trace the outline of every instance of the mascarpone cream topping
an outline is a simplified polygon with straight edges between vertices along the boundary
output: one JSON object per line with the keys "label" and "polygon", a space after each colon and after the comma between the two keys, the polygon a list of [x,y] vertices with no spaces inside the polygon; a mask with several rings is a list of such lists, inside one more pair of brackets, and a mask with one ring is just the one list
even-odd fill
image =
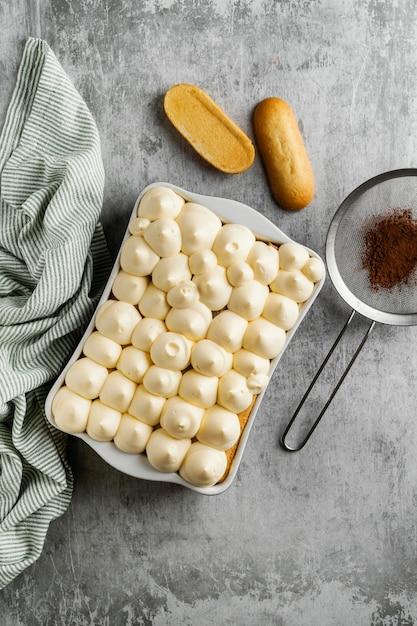
{"label": "mascarpone cream topping", "polygon": [[150,352],[151,345],[159,334],[167,330],[165,323],[160,319],[149,317],[144,317],[139,321],[134,330],[132,336],[132,345],[147,352]]}
{"label": "mascarpone cream topping", "polygon": [[280,270],[270,286],[272,291],[283,294],[299,303],[305,302],[312,294],[314,287],[314,283],[307,278],[307,276],[298,270],[292,271]]}
{"label": "mascarpone cream topping", "polygon": [[161,257],[168,257],[179,253],[181,249],[181,232],[178,225],[173,219],[166,218],[162,218],[151,223],[145,231],[144,236],[145,240],[155,253]]}
{"label": "mascarpone cream topping", "polygon": [[146,445],[153,431],[153,427],[125,413],[121,418],[119,427],[114,437],[114,442],[117,447],[124,452],[132,454],[136,454],[143,453],[146,447]]}
{"label": "mascarpone cream topping", "polygon": [[146,449],[147,457],[151,465],[156,469],[162,472],[174,472],[178,471],[183,462],[185,456],[191,445],[191,439],[185,438],[175,438],[170,435],[163,428],[159,428],[152,433],[147,444]]}
{"label": "mascarpone cream topping", "polygon": [[109,300],[99,308],[96,315],[95,324],[98,331],[103,335],[122,345],[126,345],[130,343],[134,328],[141,319],[141,315],[135,306],[130,303],[114,300]]}
{"label": "mascarpone cream topping", "polygon": [[86,429],[87,434],[93,439],[97,441],[111,441],[114,437],[119,427],[121,419],[121,413],[118,411],[102,403],[100,400],[97,399],[92,402]]}
{"label": "mascarpone cream topping", "polygon": [[169,369],[176,370],[183,370],[187,368],[190,363],[191,350],[192,342],[183,335],[175,332],[165,332],[158,335],[152,345],[150,351],[150,357],[155,365]]}
{"label": "mascarpone cream topping", "polygon": [[208,376],[221,376],[231,369],[233,360],[233,354],[227,351],[218,344],[208,339],[203,339],[194,344],[191,355],[191,364],[194,370],[201,374]]}
{"label": "mascarpone cream topping", "polygon": [[199,292],[201,301],[213,311],[218,311],[225,307],[228,303],[232,291],[232,287],[227,278],[226,269],[219,265],[217,265],[205,274],[194,276],[193,281],[197,287]]}
{"label": "mascarpone cream topping", "polygon": [[224,451],[229,449],[238,441],[240,434],[240,423],[237,414],[230,411],[216,404],[216,405],[205,410],[197,435],[197,439],[202,443]]}
{"label": "mascarpone cream topping", "polygon": [[292,299],[277,293],[270,292],[267,297],[266,300],[262,315],[269,321],[285,330],[289,330],[293,327],[299,316],[299,305]]}
{"label": "mascarpone cream topping", "polygon": [[93,399],[97,397],[108,375],[108,369],[87,357],[82,357],[72,363],[67,372],[65,378],[65,383],[70,390],[88,399]]}
{"label": "mascarpone cream topping", "polygon": [[225,452],[216,449],[196,441],[191,445],[186,455],[180,468],[180,476],[186,481],[199,487],[209,487],[217,483],[223,475],[227,466],[227,460]]}
{"label": "mascarpone cream topping", "polygon": [[309,254],[306,248],[295,242],[289,242],[281,245],[279,249],[279,263],[281,268],[288,271],[300,270],[305,264],[309,258]]}
{"label": "mascarpone cream topping", "polygon": [[112,286],[113,295],[119,300],[130,303],[134,305],[137,305],[144,293],[149,282],[149,278],[145,276],[137,276],[128,273],[121,269],[116,276]]}
{"label": "mascarpone cream topping", "polygon": [[184,281],[191,280],[192,275],[191,274],[188,263],[188,258],[184,253],[179,253],[166,258],[160,259],[156,264],[153,271],[152,276],[153,283],[157,288],[167,292],[171,289]]}
{"label": "mascarpone cream topping", "polygon": [[116,366],[118,370],[131,380],[136,383],[142,382],[145,373],[152,363],[149,353],[131,345],[124,347]]}
{"label": "mascarpone cream topping", "polygon": [[247,227],[237,224],[224,224],[216,237],[213,246],[213,250],[217,257],[219,265],[226,267],[237,261],[245,261],[248,255],[250,250],[255,242],[255,236]]}
{"label": "mascarpone cream topping", "polygon": [[217,258],[212,250],[198,250],[189,256],[189,266],[192,274],[197,275],[204,274],[208,272],[214,268],[217,264]]}
{"label": "mascarpone cream topping", "polygon": [[314,257],[310,257],[301,269],[301,270],[310,281],[317,282],[323,278],[324,274],[324,265],[321,259]]}
{"label": "mascarpone cream topping", "polygon": [[240,287],[247,284],[254,279],[254,272],[249,264],[241,261],[238,261],[231,264],[227,269],[227,278],[230,284],[234,287]]}
{"label": "mascarpone cream topping", "polygon": [[158,186],[150,189],[143,195],[139,203],[137,213],[139,217],[143,217],[152,221],[163,218],[170,218],[175,219],[179,214],[186,201],[174,191],[167,187]]}
{"label": "mascarpone cream topping", "polygon": [[136,389],[137,385],[132,381],[126,377],[119,371],[115,370],[108,375],[104,383],[99,396],[101,401],[108,406],[117,410],[122,413],[126,412],[130,404]]}
{"label": "mascarpone cream topping", "polygon": [[199,250],[211,248],[216,237],[222,226],[221,220],[211,211],[205,207],[193,202],[187,202],[184,206],[177,220],[181,232],[182,240],[182,249],[185,254],[190,255]]}
{"label": "mascarpone cream topping", "polygon": [[190,280],[185,280],[178,285],[171,288],[167,294],[167,301],[170,306],[178,309],[190,307],[198,300],[199,296],[197,286]]}
{"label": "mascarpone cream topping", "polygon": [[122,269],[131,274],[142,276],[146,276],[152,273],[153,269],[160,258],[145,241],[143,237],[134,236],[132,235],[126,239],[121,249],[120,264]]}
{"label": "mascarpone cream topping", "polygon": [[54,420],[57,427],[68,433],[81,433],[85,431],[87,424],[89,412],[92,404],[91,400],[87,399],[72,391],[67,386],[62,386],[57,392],[52,401],[51,409]]}
{"label": "mascarpone cream topping", "polygon": [[247,379],[247,386],[250,392],[254,395],[258,395],[261,391],[267,387],[269,380],[269,376],[262,374],[251,374]]}
{"label": "mascarpone cream topping", "polygon": [[156,426],[159,422],[162,410],[166,400],[164,397],[154,395],[145,389],[144,385],[140,384],[137,388],[128,409],[128,413],[145,423],[151,426]]}
{"label": "mascarpone cream topping", "polygon": [[219,379],[218,390],[217,403],[221,406],[232,412],[239,413],[243,411],[249,407],[252,401],[252,395],[247,386],[246,378],[236,371],[232,369]]}
{"label": "mascarpone cream topping", "polygon": [[177,395],[182,375],[180,371],[176,371],[153,365],[151,365],[145,374],[143,380],[143,385],[148,392],[161,397],[168,398]]}
{"label": "mascarpone cream topping", "polygon": [[165,429],[171,436],[178,438],[193,438],[199,429],[202,417],[204,413],[204,409],[195,405],[185,401],[178,395],[167,400],[163,408],[160,420],[161,427]]}
{"label": "mascarpone cream topping", "polygon": [[233,353],[239,350],[242,346],[243,337],[245,333],[248,323],[243,317],[229,310],[224,310],[213,319],[208,329],[207,338],[217,343],[226,350]]}
{"label": "mascarpone cream topping", "polygon": [[271,365],[270,360],[247,350],[241,349],[233,355],[233,369],[234,369],[241,374],[246,377],[253,375],[269,375]]}
{"label": "mascarpone cream topping", "polygon": [[157,288],[153,283],[149,283],[148,287],[146,288],[145,292],[140,301],[138,307],[142,316],[147,318],[149,317],[164,320],[170,308],[167,300],[167,296],[165,292]]}
{"label": "mascarpone cream topping", "polygon": [[147,218],[139,217],[131,219],[128,225],[128,229],[131,235],[138,236],[143,236],[145,231],[151,223]]}
{"label": "mascarpone cream topping", "polygon": [[173,307],[168,313],[165,322],[168,329],[174,332],[182,334],[191,340],[196,341],[205,338],[212,319],[212,314],[209,308],[201,302],[197,301],[191,307],[177,309]]}
{"label": "mascarpone cream topping", "polygon": [[272,246],[260,241],[256,241],[252,247],[246,260],[252,269],[256,280],[265,285],[269,285],[277,275],[279,264],[279,257],[278,250]]}
{"label": "mascarpone cream topping", "polygon": [[243,339],[243,348],[252,352],[266,359],[274,359],[280,353],[284,346],[286,338],[286,334],[284,330],[261,317],[249,323]]}
{"label": "mascarpone cream topping", "polygon": [[233,288],[228,304],[228,309],[239,315],[249,321],[256,319],[261,315],[269,292],[268,286],[262,284],[255,280],[253,280],[242,286]]}
{"label": "mascarpone cream topping", "polygon": [[179,387],[179,396],[183,399],[202,408],[207,408],[214,405],[216,401],[218,385],[219,381],[218,377],[212,376],[207,376],[199,373],[191,369],[185,372],[182,377]]}
{"label": "mascarpone cream topping", "polygon": [[85,356],[105,367],[110,369],[115,367],[122,350],[122,346],[116,342],[103,335],[98,331],[93,331],[87,338],[83,346],[83,352]]}

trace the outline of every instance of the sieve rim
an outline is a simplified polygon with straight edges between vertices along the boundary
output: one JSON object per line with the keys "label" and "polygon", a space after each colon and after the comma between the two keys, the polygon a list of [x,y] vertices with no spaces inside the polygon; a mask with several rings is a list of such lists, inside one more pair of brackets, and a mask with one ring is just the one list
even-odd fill
{"label": "sieve rim", "polygon": [[346,303],[350,305],[355,311],[367,318],[376,322],[399,326],[406,326],[417,325],[417,312],[404,314],[398,313],[386,312],[368,305],[358,298],[347,286],[339,271],[335,250],[335,243],[338,229],[343,218],[354,202],[364,193],[373,187],[388,180],[403,177],[417,177],[417,168],[400,168],[402,169],[391,170],[375,176],[367,180],[355,188],[341,203],[335,213],[329,227],[326,240],[325,255],[329,275],[335,288]]}

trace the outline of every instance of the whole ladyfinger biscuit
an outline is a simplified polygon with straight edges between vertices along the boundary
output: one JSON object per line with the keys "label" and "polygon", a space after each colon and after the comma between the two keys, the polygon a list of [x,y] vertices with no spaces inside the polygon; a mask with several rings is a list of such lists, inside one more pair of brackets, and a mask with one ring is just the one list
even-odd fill
{"label": "whole ladyfinger biscuit", "polygon": [[164,99],[164,109],[167,116],[173,125],[198,153],[202,157],[213,166],[223,172],[232,174],[243,172],[252,165],[255,153],[253,144],[247,136],[202,89],[190,84],[179,84],[170,88],[166,93]]}
{"label": "whole ladyfinger biscuit", "polygon": [[279,98],[271,97],[262,101],[256,106],[254,114],[254,125],[256,141],[264,164],[272,192],[278,204],[284,209],[297,210],[304,208],[310,203],[313,198],[315,189],[314,176],[306,149],[294,114],[288,103]]}

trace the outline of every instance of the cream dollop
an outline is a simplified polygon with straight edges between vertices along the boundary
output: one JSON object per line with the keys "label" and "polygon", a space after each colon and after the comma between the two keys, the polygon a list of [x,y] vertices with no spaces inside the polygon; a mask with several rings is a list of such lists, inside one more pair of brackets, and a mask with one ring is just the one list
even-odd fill
{"label": "cream dollop", "polygon": [[229,449],[238,441],[240,434],[240,422],[237,414],[226,409],[217,404],[205,410],[197,435],[197,439],[202,443],[224,451]]}
{"label": "cream dollop", "polygon": [[93,439],[97,441],[111,441],[115,435],[119,427],[121,418],[121,413],[111,407],[107,406],[97,399],[92,402],[86,430],[87,434]]}
{"label": "cream dollop", "polygon": [[286,332],[281,328],[273,324],[264,318],[261,317],[249,323],[243,339],[243,348],[252,352],[266,359],[273,359],[280,353],[284,346],[286,338]]}
{"label": "cream dollop", "polygon": [[136,307],[130,303],[116,300],[108,300],[98,309],[95,320],[95,325],[98,331],[103,335],[122,345],[126,345],[130,343],[134,328],[141,319],[141,315]]}
{"label": "cream dollop", "polygon": [[118,343],[101,334],[99,331],[93,331],[87,338],[83,346],[83,352],[86,357],[88,357],[94,361],[107,368],[114,368],[120,356],[123,347]]}
{"label": "cream dollop", "polygon": [[231,264],[227,269],[227,278],[230,284],[234,287],[240,287],[247,284],[254,279],[254,272],[249,264],[241,261],[238,261]]}
{"label": "cream dollop", "polygon": [[206,376],[191,369],[184,373],[181,380],[178,393],[181,398],[191,403],[203,408],[207,408],[215,404],[216,400],[219,378],[212,376]]}
{"label": "cream dollop", "polygon": [[117,447],[124,452],[134,454],[138,454],[143,453],[153,431],[153,427],[134,417],[125,413],[121,418],[119,427],[114,437],[114,442]]}
{"label": "cream dollop", "polygon": [[169,257],[160,259],[153,269],[152,278],[153,283],[157,288],[167,292],[171,289],[184,281],[191,280],[192,275],[191,274],[188,263],[188,258],[184,253],[179,253]]}
{"label": "cream dollop", "polygon": [[320,281],[323,277],[325,272],[324,265],[321,259],[317,257],[310,257],[301,269],[304,275],[311,281],[316,282]]}
{"label": "cream dollop", "polygon": [[165,332],[159,334],[154,341],[150,350],[150,356],[154,364],[167,369],[178,370],[183,370],[187,368],[190,363],[191,350],[192,342],[183,335],[175,332]]}
{"label": "cream dollop", "polygon": [[270,286],[272,291],[279,293],[292,299],[299,303],[305,302],[312,294],[314,287],[314,283],[307,278],[308,277],[299,270],[289,271],[283,270],[281,269]]}
{"label": "cream dollop", "polygon": [[89,400],[72,391],[67,386],[62,386],[57,392],[54,397],[51,406],[52,415],[56,426],[65,432],[74,434],[85,431],[92,402]]}
{"label": "cream dollop", "polygon": [[148,460],[154,468],[162,472],[174,472],[178,471],[191,445],[191,439],[183,438],[181,439],[173,437],[162,428],[159,428],[152,433],[147,444],[146,451]]}
{"label": "cream dollop", "polygon": [[233,368],[238,372],[247,378],[252,375],[269,375],[271,364],[269,358],[265,358],[247,350],[241,349],[233,355]]}
{"label": "cream dollop", "polygon": [[247,386],[250,392],[254,395],[258,395],[261,391],[267,387],[269,380],[269,376],[262,374],[252,374],[246,379]]}
{"label": "cream dollop", "polygon": [[126,412],[130,404],[136,389],[137,385],[117,370],[116,370],[109,373],[104,383],[99,396],[101,401],[105,404],[123,413]]}
{"label": "cream dollop", "polygon": [[181,232],[178,225],[173,219],[167,218],[161,218],[151,223],[144,233],[144,238],[145,240],[155,253],[161,257],[166,257],[180,253],[181,247]]}
{"label": "cream dollop", "polygon": [[256,280],[253,280],[242,286],[233,288],[228,304],[228,309],[239,315],[248,321],[258,318],[262,313],[269,291],[268,286],[262,284]]}
{"label": "cream dollop", "polygon": [[191,272],[195,275],[204,274],[208,272],[214,268],[217,264],[217,258],[212,250],[198,250],[189,256],[189,265]]}
{"label": "cream dollop", "polygon": [[227,464],[227,458],[225,452],[203,444],[197,441],[191,445],[180,468],[180,476],[189,483],[199,487],[209,487],[217,483],[221,478],[226,470]]}
{"label": "cream dollop", "polygon": [[167,294],[167,302],[171,307],[180,309],[190,307],[199,299],[199,295],[197,287],[191,280],[186,280],[170,289]]}
{"label": "cream dollop", "polygon": [[250,250],[255,242],[255,235],[246,227],[239,224],[227,224],[223,225],[216,238],[212,247],[220,265],[227,267],[235,262],[241,261],[245,261],[248,255]]}
{"label": "cream dollop", "polygon": [[267,297],[262,315],[269,321],[285,330],[289,330],[293,327],[299,316],[299,306],[294,300],[281,294],[270,292]]}
{"label": "cream dollop", "polygon": [[228,303],[232,291],[232,287],[227,278],[226,269],[220,265],[216,265],[215,267],[205,274],[198,275],[193,277],[193,281],[197,286],[200,296],[201,301],[213,311],[218,311],[224,308]]}
{"label": "cream dollop", "polygon": [[133,305],[137,305],[144,293],[149,282],[149,278],[145,276],[137,276],[128,273],[121,269],[116,276],[112,285],[112,291],[114,296],[119,300],[133,304]]}
{"label": "cream dollop", "polygon": [[143,380],[143,385],[147,391],[155,395],[167,398],[177,395],[182,376],[181,371],[176,371],[156,366],[152,364],[145,374]]}
{"label": "cream dollop", "polygon": [[236,371],[232,369],[219,379],[217,403],[221,406],[232,412],[239,413],[248,408],[252,402],[253,396],[247,387],[246,378]]}
{"label": "cream dollop", "polygon": [[279,254],[276,248],[261,241],[256,241],[252,247],[246,260],[246,261],[251,267],[254,273],[254,279],[265,285],[269,285],[273,281],[277,274],[279,266]]}
{"label": "cream dollop", "polygon": [[131,345],[124,347],[117,363],[117,369],[123,373],[128,378],[136,383],[142,382],[145,373],[152,363],[152,361],[148,352],[141,350]]}
{"label": "cream dollop", "polygon": [[156,426],[159,422],[161,413],[166,400],[164,397],[154,395],[145,389],[144,385],[140,384],[137,388],[128,409],[129,414],[151,426]]}
{"label": "cream dollop", "polygon": [[131,274],[141,276],[146,276],[152,273],[153,269],[160,258],[145,241],[143,237],[134,236],[132,235],[126,239],[122,246],[120,258],[120,264],[122,269]]}
{"label": "cream dollop", "polygon": [[151,222],[146,218],[140,217],[136,217],[131,219],[128,225],[128,229],[131,235],[138,236],[143,236],[146,230]]}
{"label": "cream dollop", "polygon": [[181,231],[182,241],[182,249],[185,254],[190,255],[199,250],[211,248],[216,237],[222,226],[221,221],[212,211],[201,205],[193,202],[187,202],[178,217],[177,222]]}
{"label": "cream dollop", "polygon": [[159,334],[167,330],[165,323],[160,319],[149,317],[144,317],[139,321],[134,330],[132,336],[132,345],[135,347],[150,353],[151,345]]}
{"label": "cream dollop", "polygon": [[208,339],[203,339],[194,344],[191,355],[191,364],[195,371],[206,376],[221,376],[228,371],[232,367],[233,355],[218,344]]}
{"label": "cream dollop", "polygon": [[168,329],[172,331],[185,335],[189,339],[196,341],[205,338],[210,324],[212,320],[212,314],[209,308],[201,302],[197,301],[191,307],[177,309],[173,307],[168,313],[165,322]]}
{"label": "cream dollop", "polygon": [[139,310],[143,317],[164,320],[170,308],[167,300],[167,296],[165,292],[157,288],[153,283],[149,283],[138,305]]}
{"label": "cream dollop", "polygon": [[204,413],[204,409],[188,402],[183,400],[180,396],[175,396],[167,400],[162,411],[160,422],[161,426],[172,436],[178,438],[193,438],[199,429],[202,417]]}
{"label": "cream dollop", "polygon": [[156,186],[145,192],[140,201],[137,211],[138,217],[144,217],[152,221],[163,218],[169,218],[176,219],[186,201],[178,194],[170,188],[162,186]]}
{"label": "cream dollop", "polygon": [[280,268],[288,271],[301,270],[309,258],[309,254],[306,248],[295,242],[288,242],[281,245],[279,249],[279,260]]}
{"label": "cream dollop", "polygon": [[72,363],[67,371],[65,378],[65,383],[70,390],[90,400],[98,397],[101,389],[108,375],[108,369],[87,357],[82,357]]}
{"label": "cream dollop", "polygon": [[243,317],[229,310],[224,310],[214,317],[208,329],[207,338],[217,343],[229,352],[235,352],[241,348],[243,339],[248,323]]}

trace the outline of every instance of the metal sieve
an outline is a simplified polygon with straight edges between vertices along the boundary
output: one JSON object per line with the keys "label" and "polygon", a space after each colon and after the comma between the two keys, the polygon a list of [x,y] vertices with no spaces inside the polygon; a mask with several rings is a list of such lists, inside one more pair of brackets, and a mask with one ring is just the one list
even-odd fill
{"label": "metal sieve", "polygon": [[[376,322],[400,326],[417,325],[417,282],[412,280],[390,288],[373,288],[369,279],[369,271],[363,268],[363,260],[366,226],[370,219],[384,215],[395,209],[410,209],[413,220],[417,219],[417,169],[410,168],[395,170],[381,174],[363,183],[347,196],[337,210],[329,228],[326,241],[326,260],[330,277],[339,294],[352,309],[351,313],[289,422],[281,438],[281,444],[287,451],[297,451],[303,448],[311,436],[337,392],[364,345]],[[325,405],[301,443],[294,448],[285,441],[296,418],[323,370],[352,320],[356,312],[372,321],[361,342],[336,385]]]}

